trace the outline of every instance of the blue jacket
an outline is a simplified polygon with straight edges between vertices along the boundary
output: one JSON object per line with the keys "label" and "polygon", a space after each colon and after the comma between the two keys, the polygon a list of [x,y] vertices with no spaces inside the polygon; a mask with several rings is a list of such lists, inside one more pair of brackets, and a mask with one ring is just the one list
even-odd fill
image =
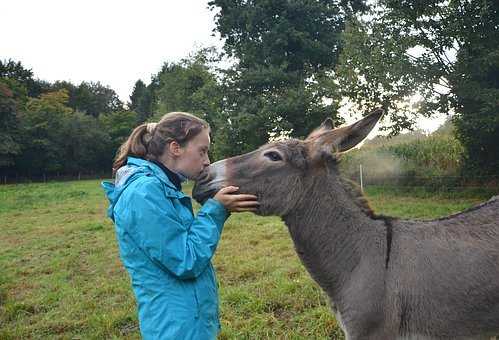
{"label": "blue jacket", "polygon": [[196,217],[193,215],[191,199],[174,186],[163,171],[153,163],[139,158],[129,157],[126,166],[121,168],[114,184],[110,182],[102,183],[110,203],[107,215],[114,221],[121,258],[130,275],[133,288],[137,300],[140,329],[144,339],[215,339],[220,329],[218,314],[218,294],[215,274],[211,261],[221,235],[223,226],[228,214],[223,205],[214,199],[209,199],[201,208]]}

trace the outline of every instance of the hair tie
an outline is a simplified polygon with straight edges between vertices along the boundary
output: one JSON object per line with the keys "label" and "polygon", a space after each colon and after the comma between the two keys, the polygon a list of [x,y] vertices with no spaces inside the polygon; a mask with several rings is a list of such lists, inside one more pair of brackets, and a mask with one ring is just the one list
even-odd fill
{"label": "hair tie", "polygon": [[152,135],[158,123],[148,123],[146,128],[147,132],[148,133]]}
{"label": "hair tie", "polygon": [[154,130],[156,127],[157,123],[147,123],[146,126],[146,132],[142,137],[145,144],[148,145],[152,139],[154,131]]}

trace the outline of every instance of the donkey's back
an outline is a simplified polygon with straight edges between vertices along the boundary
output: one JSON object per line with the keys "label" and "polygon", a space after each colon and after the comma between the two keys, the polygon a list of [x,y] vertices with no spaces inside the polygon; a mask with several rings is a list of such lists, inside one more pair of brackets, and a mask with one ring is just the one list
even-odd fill
{"label": "donkey's back", "polygon": [[393,318],[398,321],[399,335],[416,338],[452,339],[463,338],[478,339],[499,334],[499,195],[486,202],[464,212],[447,217],[430,221],[396,221],[393,228],[391,261],[388,263],[387,280],[388,303],[392,305],[394,312]]}

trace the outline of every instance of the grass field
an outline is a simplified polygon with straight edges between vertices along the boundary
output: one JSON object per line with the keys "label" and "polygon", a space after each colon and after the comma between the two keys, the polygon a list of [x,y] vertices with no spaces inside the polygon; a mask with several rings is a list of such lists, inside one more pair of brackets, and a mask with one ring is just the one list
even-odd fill
{"label": "grass field", "polygon": [[[42,184],[10,185],[0,186],[0,339],[139,339],[135,304],[127,274],[120,264],[112,223],[104,216],[107,205],[98,181],[80,181]],[[296,256],[285,226],[278,218],[264,218],[245,213],[233,215],[228,221],[214,261],[220,285],[222,330],[221,339],[259,339],[266,338],[289,339],[342,339],[342,333],[330,313],[327,299],[315,283],[311,280]],[[369,188],[367,194],[376,212],[402,217],[433,218],[453,213],[487,199],[494,193],[483,190],[458,194],[430,194],[421,189],[411,193],[383,188]]]}

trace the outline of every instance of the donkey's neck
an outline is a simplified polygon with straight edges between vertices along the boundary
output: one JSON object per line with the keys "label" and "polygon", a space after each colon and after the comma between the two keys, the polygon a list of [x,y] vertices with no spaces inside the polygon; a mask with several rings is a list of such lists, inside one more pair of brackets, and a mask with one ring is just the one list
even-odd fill
{"label": "donkey's neck", "polygon": [[336,304],[342,298],[341,293],[353,275],[357,275],[359,270],[364,267],[370,267],[369,272],[374,273],[379,270],[380,278],[368,278],[372,279],[382,279],[384,268],[386,252],[386,230],[383,221],[374,220],[365,213],[353,200],[347,189],[343,186],[334,168],[328,172],[308,179],[307,189],[299,203],[287,214],[283,218],[288,228],[295,245],[296,250],[305,266],[312,276],[327,293]]}

